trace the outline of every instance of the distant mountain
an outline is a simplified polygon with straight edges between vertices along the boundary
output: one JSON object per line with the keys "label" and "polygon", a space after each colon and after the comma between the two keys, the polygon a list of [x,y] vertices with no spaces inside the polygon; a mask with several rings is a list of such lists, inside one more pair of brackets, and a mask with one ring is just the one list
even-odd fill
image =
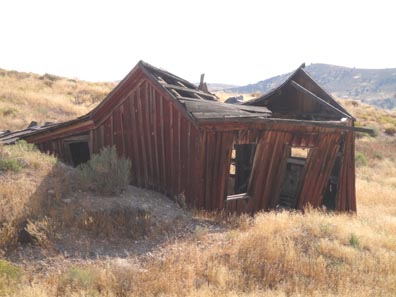
{"label": "distant mountain", "polygon": [[[304,69],[324,88],[335,96],[341,99],[350,98],[360,100],[369,104],[388,109],[396,108],[396,68],[384,69],[365,69],[351,68],[325,64],[311,64]],[[251,84],[235,88],[228,88],[226,91],[238,93],[254,93],[256,92],[265,93],[279,85],[288,77],[289,73],[270,78],[259,82],[255,84]]]}

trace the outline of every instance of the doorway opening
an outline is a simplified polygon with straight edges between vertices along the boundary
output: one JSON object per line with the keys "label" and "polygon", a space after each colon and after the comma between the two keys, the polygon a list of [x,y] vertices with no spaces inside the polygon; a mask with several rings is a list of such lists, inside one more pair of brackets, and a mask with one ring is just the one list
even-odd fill
{"label": "doorway opening", "polygon": [[342,152],[343,148],[343,142],[340,147],[340,149],[337,153],[329,180],[324,192],[322,204],[322,206],[324,206],[329,210],[335,210],[336,206],[336,198],[339,187],[339,176],[341,165]]}
{"label": "doorway opening", "polygon": [[81,164],[86,162],[90,159],[90,155],[89,146],[87,141],[80,141],[82,142],[77,142],[69,143],[69,147],[70,151],[71,159],[73,166],[76,167]]}
{"label": "doorway opening", "polygon": [[283,180],[281,186],[279,198],[278,207],[288,209],[296,207],[297,201],[297,196],[301,187],[302,181],[303,175],[304,177],[305,166],[310,150],[309,148],[297,147],[289,147],[289,156],[286,161],[286,163]]}

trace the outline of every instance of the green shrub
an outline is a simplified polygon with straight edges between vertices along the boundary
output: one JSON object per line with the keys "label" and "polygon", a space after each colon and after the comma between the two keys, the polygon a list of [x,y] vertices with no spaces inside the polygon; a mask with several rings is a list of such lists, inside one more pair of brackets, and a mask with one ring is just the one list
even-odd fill
{"label": "green shrub", "polygon": [[0,259],[0,296],[7,296],[11,295],[14,291],[17,285],[20,281],[23,275],[23,273],[22,269],[15,265],[5,260]]}
{"label": "green shrub", "polygon": [[353,247],[355,248],[359,248],[360,247],[360,243],[356,235],[352,233],[350,236],[349,240],[349,244]]}
{"label": "green shrub", "polygon": [[2,146],[0,149],[0,171],[10,171],[19,172],[22,168],[26,166],[26,160],[24,160],[24,154],[22,153],[36,151],[36,147],[32,144],[29,143],[24,140],[19,140],[14,146],[10,147],[13,150],[8,150],[6,153]]}
{"label": "green shrub", "polygon": [[372,136],[368,133],[364,132],[356,132],[355,134],[358,139],[360,139],[366,137],[370,137]]}
{"label": "green shrub", "polygon": [[29,152],[33,151],[37,151],[37,149],[35,145],[24,140],[18,140],[16,144],[16,148],[20,150],[20,151]]}
{"label": "green shrub", "polygon": [[65,282],[87,288],[87,287],[91,286],[94,281],[96,276],[94,272],[88,269],[85,269],[77,267],[72,267],[66,274],[63,279]]}
{"label": "green shrub", "polygon": [[374,153],[374,158],[381,160],[385,157],[383,155],[382,152],[378,151],[377,151],[375,152]]}
{"label": "green shrub", "polygon": [[360,152],[356,152],[355,157],[355,165],[356,167],[367,166],[368,162],[366,156],[364,154]]}
{"label": "green shrub", "polygon": [[41,80],[48,80],[54,82],[52,81],[56,81],[62,79],[61,77],[51,74],[46,73],[38,78]]}
{"label": "green shrub", "polygon": [[0,171],[10,171],[19,172],[22,168],[22,166],[20,162],[16,159],[12,159],[2,158],[0,155]]}
{"label": "green shrub", "polygon": [[130,181],[130,169],[131,165],[130,160],[123,157],[118,158],[115,146],[111,147],[107,147],[102,149],[99,154],[93,154],[88,162],[80,165],[77,169],[78,171],[77,175],[80,188],[87,190],[89,189],[101,194],[118,194],[125,190]]}
{"label": "green shrub", "polygon": [[73,267],[64,273],[59,282],[57,288],[56,296],[71,296],[73,292],[81,290],[86,291],[86,295],[85,293],[84,296],[103,296],[99,293],[101,289],[100,277],[97,271],[91,268]]}
{"label": "green shrub", "polygon": [[5,117],[7,116],[12,117],[16,117],[18,113],[18,110],[14,108],[0,108],[0,115],[4,116]]}
{"label": "green shrub", "polygon": [[22,269],[15,265],[5,260],[0,259],[0,276],[3,277],[16,280],[20,279],[22,275]]}

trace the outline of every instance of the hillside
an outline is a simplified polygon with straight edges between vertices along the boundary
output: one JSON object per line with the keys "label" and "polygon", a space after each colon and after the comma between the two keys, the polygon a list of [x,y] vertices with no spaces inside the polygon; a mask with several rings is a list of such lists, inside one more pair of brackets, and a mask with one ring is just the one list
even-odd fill
{"label": "hillside", "polygon": [[[208,88],[210,92],[220,91],[226,89],[234,88],[238,87],[237,85],[233,85],[220,83],[207,83]],[[194,83],[198,86],[200,84],[198,83]]]}
{"label": "hillside", "polygon": [[[327,90],[340,99],[349,98],[362,101],[381,108],[391,109],[396,107],[396,68],[388,69],[365,69],[351,68],[325,64],[311,64],[304,69]],[[284,74],[261,81],[255,84],[251,84],[235,88],[230,88],[226,91],[238,93],[253,93],[258,92],[265,93],[282,83],[289,74]]]}
{"label": "hillside", "polygon": [[59,122],[68,120],[84,114],[94,107],[99,102],[114,88],[115,83],[102,83],[88,82],[75,79],[64,78],[49,74],[40,75],[31,73],[4,70],[0,68],[0,130],[10,129],[9,130],[23,129],[33,120],[43,124],[46,122]]}

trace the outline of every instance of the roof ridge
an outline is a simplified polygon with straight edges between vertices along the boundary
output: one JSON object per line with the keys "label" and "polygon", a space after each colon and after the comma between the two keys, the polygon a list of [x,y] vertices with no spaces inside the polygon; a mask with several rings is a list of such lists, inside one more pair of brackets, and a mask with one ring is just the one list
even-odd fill
{"label": "roof ridge", "polygon": [[261,96],[257,98],[242,103],[242,105],[251,105],[254,103],[261,101],[270,96],[276,92],[292,80],[292,79],[296,74],[299,70],[306,72],[302,69],[305,68],[305,63],[302,63],[299,67],[290,73],[289,75],[281,84],[265,93]]}

